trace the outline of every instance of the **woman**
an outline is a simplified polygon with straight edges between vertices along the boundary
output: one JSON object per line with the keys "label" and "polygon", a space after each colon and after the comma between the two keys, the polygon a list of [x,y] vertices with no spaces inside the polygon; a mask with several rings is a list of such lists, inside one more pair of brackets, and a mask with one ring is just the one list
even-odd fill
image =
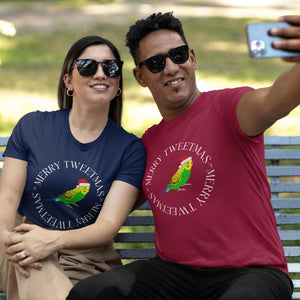
{"label": "woman", "polygon": [[0,287],[7,292],[8,299],[34,300],[39,299],[64,299],[74,283],[81,279],[121,264],[120,258],[112,246],[113,239],[131,210],[138,194],[144,171],[145,159],[145,151],[141,140],[120,127],[122,107],[122,63],[118,51],[112,43],[98,36],[88,36],[77,41],[70,49],[65,59],[59,83],[58,100],[60,110],[52,112],[35,112],[25,115],[18,123],[14,130],[4,153],[5,159],[0,181],[0,272]]}

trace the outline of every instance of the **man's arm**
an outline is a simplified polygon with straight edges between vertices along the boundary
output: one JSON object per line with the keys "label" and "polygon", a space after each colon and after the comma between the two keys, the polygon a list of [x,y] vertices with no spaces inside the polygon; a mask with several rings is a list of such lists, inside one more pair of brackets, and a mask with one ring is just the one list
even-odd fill
{"label": "man's arm", "polygon": [[[245,94],[241,99],[238,105],[237,112],[237,117],[242,131],[249,136],[255,136],[263,132],[279,119],[289,114],[290,111],[300,104],[300,64],[296,63],[293,67],[279,76],[271,87],[258,89]],[[294,26],[287,28],[280,28],[272,30],[271,34],[274,35],[284,37],[288,37],[289,39],[276,43],[276,48],[291,50],[300,51],[300,16],[287,16],[280,19],[282,21],[286,21],[299,26]],[[285,57],[284,61],[295,62],[300,62],[300,56],[286,59]]]}

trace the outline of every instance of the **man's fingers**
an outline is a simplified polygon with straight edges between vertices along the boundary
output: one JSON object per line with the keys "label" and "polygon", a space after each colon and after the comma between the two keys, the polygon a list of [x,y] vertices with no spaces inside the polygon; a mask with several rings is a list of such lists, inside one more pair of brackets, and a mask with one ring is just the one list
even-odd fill
{"label": "man's fingers", "polygon": [[279,21],[286,22],[287,22],[293,25],[300,25],[300,15],[285,15],[287,16],[283,16],[279,18]]}
{"label": "man's fingers", "polygon": [[295,56],[297,57],[285,57],[281,59],[286,62],[296,63],[300,63],[300,56]]}
{"label": "man's fingers", "polygon": [[296,51],[300,52],[300,36],[299,39],[285,40],[278,40],[273,42],[272,45],[275,48],[279,49],[283,49],[291,51]]}
{"label": "man's fingers", "polygon": [[291,26],[289,27],[275,27],[270,30],[269,33],[271,36],[275,36],[285,38],[300,38],[300,26]]}

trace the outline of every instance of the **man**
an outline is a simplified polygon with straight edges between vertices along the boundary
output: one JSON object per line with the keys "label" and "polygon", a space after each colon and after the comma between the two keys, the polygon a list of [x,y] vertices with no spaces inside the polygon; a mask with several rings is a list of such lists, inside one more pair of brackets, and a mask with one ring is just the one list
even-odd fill
{"label": "man", "polygon": [[[137,66],[133,74],[140,85],[149,88],[163,118],[161,122],[147,130],[142,138],[147,151],[147,163],[143,186],[143,198],[149,200],[155,219],[155,240],[157,258],[134,262],[84,280],[75,286],[67,299],[146,299],[265,300],[290,300],[293,289],[292,283],[288,276],[287,266],[270,200],[270,191],[265,168],[263,132],[279,119],[285,116],[300,103],[300,64],[296,64],[288,71],[282,74],[271,87],[254,90],[246,87],[201,93],[196,86],[195,72],[197,65],[194,50],[189,48],[180,21],[170,13],[159,13],[134,23],[127,34],[127,44]],[[275,43],[273,47],[300,51],[300,31],[298,26],[288,28],[271,30],[272,35],[291,38],[286,41]],[[300,26],[300,16],[287,16],[280,19]],[[300,63],[300,55],[286,60]]]}

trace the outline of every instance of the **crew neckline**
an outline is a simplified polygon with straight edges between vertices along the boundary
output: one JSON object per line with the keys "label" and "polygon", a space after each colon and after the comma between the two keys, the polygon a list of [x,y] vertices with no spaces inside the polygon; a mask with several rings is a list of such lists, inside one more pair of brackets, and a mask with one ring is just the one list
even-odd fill
{"label": "crew neckline", "polygon": [[90,142],[86,143],[83,143],[76,139],[73,135],[70,128],[69,117],[70,113],[70,109],[68,109],[65,115],[65,120],[66,128],[72,142],[78,147],[84,150],[84,149],[88,149],[102,140],[105,136],[108,129],[111,124],[111,121],[109,117],[108,120],[103,130],[99,136],[94,140]]}

